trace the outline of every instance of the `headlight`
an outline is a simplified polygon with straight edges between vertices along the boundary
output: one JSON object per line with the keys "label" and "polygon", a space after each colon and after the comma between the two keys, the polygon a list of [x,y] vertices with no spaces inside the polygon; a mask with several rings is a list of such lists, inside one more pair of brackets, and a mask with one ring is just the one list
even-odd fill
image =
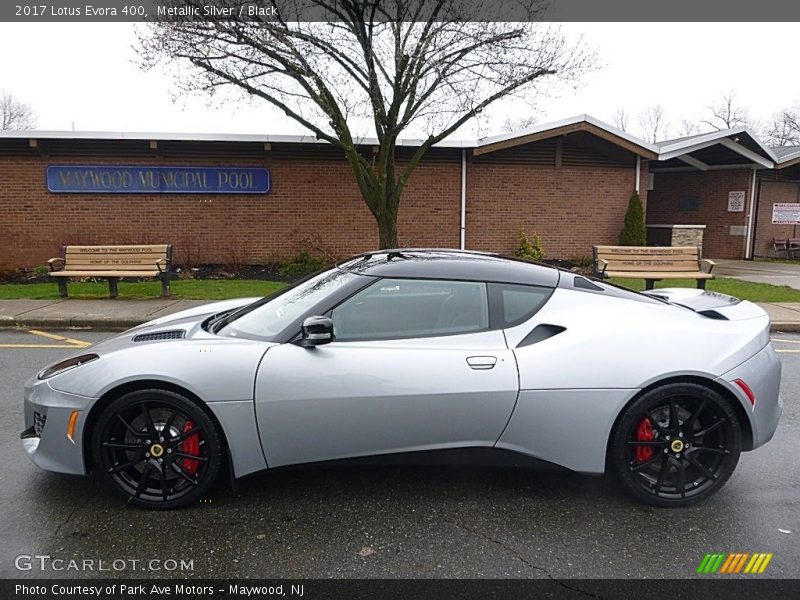
{"label": "headlight", "polygon": [[90,362],[99,358],[98,354],[87,354],[71,358],[54,364],[41,371],[38,375],[38,379],[42,380],[47,379],[63,372],[74,368],[86,363]]}

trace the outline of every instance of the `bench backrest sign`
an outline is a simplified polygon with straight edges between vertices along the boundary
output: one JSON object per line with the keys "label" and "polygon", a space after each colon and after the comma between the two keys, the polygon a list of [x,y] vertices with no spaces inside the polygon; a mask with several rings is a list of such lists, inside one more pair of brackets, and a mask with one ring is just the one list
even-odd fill
{"label": "bench backrest sign", "polygon": [[270,190],[271,182],[269,170],[264,168],[242,167],[205,167],[149,166],[81,165],[49,165],[46,170],[47,189],[52,193],[106,193],[171,194],[267,194]]}

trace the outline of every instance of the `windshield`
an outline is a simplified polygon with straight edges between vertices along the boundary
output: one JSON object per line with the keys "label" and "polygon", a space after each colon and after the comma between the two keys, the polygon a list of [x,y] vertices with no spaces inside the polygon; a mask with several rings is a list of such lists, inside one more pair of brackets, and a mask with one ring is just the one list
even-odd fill
{"label": "windshield", "polygon": [[346,285],[360,276],[338,269],[333,269],[318,274],[251,309],[235,317],[220,330],[231,337],[255,337],[269,342],[311,308],[330,294]]}

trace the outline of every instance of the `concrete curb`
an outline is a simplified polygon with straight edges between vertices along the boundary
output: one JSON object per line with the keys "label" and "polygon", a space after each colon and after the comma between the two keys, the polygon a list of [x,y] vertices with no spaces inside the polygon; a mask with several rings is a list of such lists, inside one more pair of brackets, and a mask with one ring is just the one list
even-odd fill
{"label": "concrete curb", "polygon": [[33,318],[31,319],[0,319],[0,328],[16,328],[20,327],[31,328],[56,329],[94,329],[102,331],[123,331],[141,324],[147,322],[147,320],[124,319],[102,320],[98,320],[82,318]]}
{"label": "concrete curb", "polygon": [[786,323],[780,322],[771,323],[770,332],[785,332],[787,333],[800,332],[800,322],[790,322]]}

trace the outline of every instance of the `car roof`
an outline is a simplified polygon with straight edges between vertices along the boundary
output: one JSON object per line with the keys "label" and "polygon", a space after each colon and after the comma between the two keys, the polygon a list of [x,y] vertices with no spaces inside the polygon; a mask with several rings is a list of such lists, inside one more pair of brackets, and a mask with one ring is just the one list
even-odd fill
{"label": "car roof", "polygon": [[339,269],[358,274],[386,278],[416,278],[483,281],[557,287],[559,280],[559,271],[555,268],[483,252],[457,250],[453,249],[415,248],[402,248],[376,251],[359,255],[337,265]]}

